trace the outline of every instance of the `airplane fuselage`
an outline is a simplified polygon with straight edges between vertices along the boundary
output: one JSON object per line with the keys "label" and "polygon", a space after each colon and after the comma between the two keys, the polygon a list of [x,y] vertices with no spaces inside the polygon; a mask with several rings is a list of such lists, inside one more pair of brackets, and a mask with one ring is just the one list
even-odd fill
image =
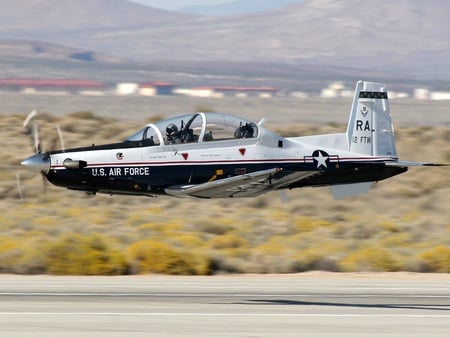
{"label": "airplane fuselage", "polygon": [[[127,143],[111,145],[111,149],[104,149],[109,146],[79,148],[61,153],[51,153],[51,165],[47,177],[50,182],[58,186],[94,193],[145,195],[156,195],[165,194],[166,187],[190,184],[200,184],[230,177],[276,168],[282,173],[303,172],[318,172],[305,180],[291,183],[283,188],[293,188],[309,186],[320,186],[334,184],[344,184],[371,181],[379,181],[406,171],[406,168],[373,166],[374,163],[393,159],[384,157],[358,156],[335,149],[304,145],[299,138],[294,141],[287,138],[278,137],[272,146],[259,145],[257,139],[243,139],[237,145],[235,141],[220,141],[213,144],[184,144],[164,145],[156,147],[131,147]],[[64,165],[64,161],[69,158],[73,160],[83,159],[87,164],[85,168],[67,169]]]}

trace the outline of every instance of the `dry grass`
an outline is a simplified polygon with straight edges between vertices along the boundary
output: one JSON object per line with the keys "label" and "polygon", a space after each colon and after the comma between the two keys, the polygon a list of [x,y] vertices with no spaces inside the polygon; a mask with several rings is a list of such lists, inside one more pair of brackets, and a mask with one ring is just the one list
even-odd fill
{"label": "dry grass", "polygon": [[[0,176],[0,271],[18,273],[93,274],[147,273],[204,274],[223,272],[284,273],[319,269],[333,271],[421,271],[450,272],[450,181],[448,168],[413,168],[408,173],[379,183],[367,194],[344,200],[334,201],[326,188],[306,188],[288,192],[291,201],[283,204],[275,193],[251,199],[225,200],[188,200],[184,199],[108,196],[93,197],[43,184],[40,175],[34,175],[19,167],[20,161],[32,153],[31,137],[24,134],[21,126],[24,115],[0,115],[2,164]],[[40,123],[44,149],[50,148],[56,135],[55,124],[60,124],[67,146],[80,146],[120,140],[131,134],[141,126],[136,122],[104,120],[85,111],[64,117],[40,116]],[[397,130],[399,155],[405,160],[450,161],[450,130],[443,127],[410,127]],[[346,127],[331,125],[322,127],[303,125],[296,125],[280,131],[286,134],[305,134],[340,131]],[[21,173],[24,200],[19,199],[15,173]]]}

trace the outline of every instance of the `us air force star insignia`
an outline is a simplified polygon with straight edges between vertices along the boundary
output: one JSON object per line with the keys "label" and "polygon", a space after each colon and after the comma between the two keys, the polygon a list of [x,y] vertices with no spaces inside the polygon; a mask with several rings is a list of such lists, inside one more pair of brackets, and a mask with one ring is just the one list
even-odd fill
{"label": "us air force star insignia", "polygon": [[325,168],[327,168],[327,162],[329,159],[329,157],[327,153],[323,151],[319,150],[317,150],[313,152],[312,156],[315,162],[316,160],[317,164],[317,168],[319,168],[323,166]]}

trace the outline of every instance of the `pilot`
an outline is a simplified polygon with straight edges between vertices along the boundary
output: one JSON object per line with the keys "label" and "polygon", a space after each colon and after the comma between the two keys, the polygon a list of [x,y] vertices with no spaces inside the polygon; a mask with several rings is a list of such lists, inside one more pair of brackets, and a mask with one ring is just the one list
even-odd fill
{"label": "pilot", "polygon": [[236,130],[234,134],[234,137],[237,138],[252,138],[256,136],[255,133],[255,127],[254,123],[250,123],[250,124],[246,123],[243,126],[241,121],[240,126],[239,126]]}
{"label": "pilot", "polygon": [[212,131],[207,132],[209,133],[205,133],[203,141],[204,139],[205,143],[206,141],[210,141],[214,140],[213,133]]}
{"label": "pilot", "polygon": [[166,128],[166,144],[172,144],[181,143],[181,141],[179,137],[179,134],[177,126],[175,124],[171,123]]}

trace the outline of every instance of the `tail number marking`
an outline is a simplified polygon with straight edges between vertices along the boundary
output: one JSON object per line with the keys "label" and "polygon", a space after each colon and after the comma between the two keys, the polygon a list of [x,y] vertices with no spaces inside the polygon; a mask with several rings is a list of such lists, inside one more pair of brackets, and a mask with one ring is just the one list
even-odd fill
{"label": "tail number marking", "polygon": [[365,121],[365,124],[363,120],[357,120],[356,123],[356,130],[363,131],[371,131],[371,129],[369,121]]}

